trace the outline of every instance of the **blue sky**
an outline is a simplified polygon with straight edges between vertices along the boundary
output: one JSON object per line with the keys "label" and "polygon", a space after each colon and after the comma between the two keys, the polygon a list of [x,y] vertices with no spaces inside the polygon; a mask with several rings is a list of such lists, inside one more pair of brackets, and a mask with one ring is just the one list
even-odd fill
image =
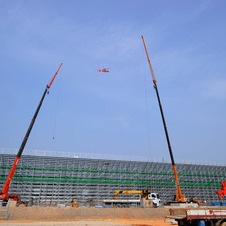
{"label": "blue sky", "polygon": [[[63,65],[44,102],[27,144],[26,149],[49,150],[139,156],[146,156],[148,160],[155,159],[168,159],[169,155],[157,101],[141,37],[144,36],[158,84],[174,156],[177,161],[184,160],[219,162],[225,163],[226,155],[225,149],[226,105],[226,45],[225,41],[226,29],[226,3],[222,0],[215,1],[145,0],[135,1],[131,0],[61,1],[57,0],[35,1],[0,1],[0,50],[0,80],[1,112],[0,147],[19,148],[32,117],[47,83],[55,73],[62,61]],[[110,67],[110,73],[99,73],[96,68],[101,66]]]}

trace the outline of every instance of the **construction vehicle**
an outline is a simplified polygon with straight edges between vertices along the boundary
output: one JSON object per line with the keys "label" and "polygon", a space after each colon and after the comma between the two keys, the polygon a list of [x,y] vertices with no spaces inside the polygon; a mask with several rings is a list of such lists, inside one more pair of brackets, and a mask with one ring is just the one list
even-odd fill
{"label": "construction vehicle", "polygon": [[218,194],[220,199],[224,196],[226,196],[226,179],[225,182],[221,181],[221,186],[222,184],[221,190],[217,191],[216,190],[216,194]]}
{"label": "construction vehicle", "polygon": [[[160,206],[160,201],[159,194],[155,193],[152,193],[148,190],[115,190],[117,191],[113,194],[115,197],[115,198],[111,200],[105,200],[103,201],[106,206],[110,206],[118,208],[125,208],[135,206],[146,208],[150,207],[154,207],[155,208]],[[120,194],[137,194],[139,195],[139,199],[118,199],[118,195]]]}
{"label": "construction vehicle", "polygon": [[[181,203],[185,203],[189,202],[187,198],[183,195],[182,194],[181,190],[178,176],[175,163],[173,154],[171,146],[167,128],[164,115],[163,112],[162,104],[161,103],[159,94],[157,86],[157,81],[151,64],[146,46],[143,36],[141,36],[142,38],[149,65],[152,77],[154,88],[156,92],[158,102],[161,114],[163,124],[167,142],[170,156],[173,170],[176,183],[176,195],[175,199],[171,202],[168,202],[168,204],[172,205],[176,203],[177,204]],[[197,203],[200,205],[201,205],[204,203],[198,202],[197,198],[192,198],[196,201],[194,202]]]}
{"label": "construction vehicle", "polygon": [[31,131],[35,122],[37,116],[44,100],[46,93],[49,94],[49,90],[52,84],[62,65],[62,63],[61,63],[57,71],[51,80],[47,85],[45,89],[41,99],[33,117],[31,121],[25,136],[20,147],[10,171],[7,178],[5,182],[2,190],[0,193],[0,200],[3,200],[3,203],[7,203],[9,199],[16,201],[17,201],[18,205],[23,204],[27,206],[29,204],[26,202],[22,202],[20,198],[20,194],[9,194],[10,184],[13,178],[15,172],[18,165],[25,146],[29,137]]}
{"label": "construction vehicle", "polygon": [[73,207],[77,208],[79,204],[76,200],[76,198],[72,198],[71,205],[71,207]]}
{"label": "construction vehicle", "polygon": [[224,207],[207,207],[203,208],[177,208],[169,209],[170,215],[165,218],[170,218],[176,220],[178,223],[178,225],[212,225],[225,226],[226,224],[226,208]]}
{"label": "construction vehicle", "polygon": [[200,206],[205,204],[206,202],[207,201],[201,202],[199,201],[197,197],[193,197],[189,199],[191,200],[188,202],[192,203],[196,203]]}
{"label": "construction vehicle", "polygon": [[162,105],[160,99],[159,93],[158,91],[156,78],[154,74],[154,72],[150,61],[146,46],[143,36],[142,37],[142,38],[148,61],[151,73],[154,86],[154,90],[155,89],[158,101],[161,114],[164,128],[167,141],[169,151],[172,164],[174,175],[176,183],[176,200],[173,202],[186,202],[187,200],[188,199],[184,196],[182,194],[179,182],[178,176],[174,159],[170,142],[169,137],[165,120],[163,112]]}

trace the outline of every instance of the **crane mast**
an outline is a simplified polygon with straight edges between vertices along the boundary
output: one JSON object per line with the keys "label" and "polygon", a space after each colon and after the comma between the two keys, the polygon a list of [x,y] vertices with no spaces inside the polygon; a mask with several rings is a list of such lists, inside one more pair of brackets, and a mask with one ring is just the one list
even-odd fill
{"label": "crane mast", "polygon": [[166,137],[167,142],[170,155],[172,166],[176,183],[176,202],[186,202],[187,200],[185,196],[183,196],[181,190],[179,181],[178,176],[174,159],[171,146],[169,137],[167,128],[163,111],[162,105],[160,99],[159,93],[158,91],[156,78],[151,64],[146,46],[143,36],[141,36],[143,41],[144,46],[151,73],[153,82],[157,97],[160,110],[163,124]]}
{"label": "crane mast", "polygon": [[15,194],[9,195],[10,184],[12,180],[17,167],[19,162],[25,146],[29,137],[31,131],[35,122],[37,116],[41,107],[45,97],[52,84],[62,65],[62,63],[61,63],[57,71],[49,83],[47,84],[41,99],[33,117],[31,121],[27,131],[23,140],[20,147],[13,164],[7,178],[5,182],[2,190],[0,193],[0,200],[7,200],[10,198],[11,198],[17,201],[19,200],[19,194]]}

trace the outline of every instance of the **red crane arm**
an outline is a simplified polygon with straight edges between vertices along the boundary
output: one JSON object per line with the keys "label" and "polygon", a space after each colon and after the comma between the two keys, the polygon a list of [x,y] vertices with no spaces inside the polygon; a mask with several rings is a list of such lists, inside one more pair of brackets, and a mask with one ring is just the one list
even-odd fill
{"label": "red crane arm", "polygon": [[50,88],[53,82],[61,67],[63,63],[61,63],[57,71],[53,77],[52,79],[47,86],[49,88]]}
{"label": "red crane arm", "polygon": [[[12,180],[21,156],[32,129],[35,121],[40,109],[46,94],[48,90],[51,86],[54,80],[62,65],[62,63],[61,62],[60,66],[50,82],[47,86],[43,94],[40,102],[30,123],[29,127],[23,140],[19,150],[13,164],[11,169],[5,182],[2,190],[0,193],[0,200],[5,199],[3,200],[7,200],[10,198],[15,196],[11,195],[8,194],[10,188],[10,184]],[[16,196],[19,196],[18,193]]]}

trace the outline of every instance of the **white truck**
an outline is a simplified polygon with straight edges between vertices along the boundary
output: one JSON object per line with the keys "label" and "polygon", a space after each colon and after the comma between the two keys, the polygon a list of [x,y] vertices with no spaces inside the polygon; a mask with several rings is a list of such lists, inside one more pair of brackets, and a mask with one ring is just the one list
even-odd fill
{"label": "white truck", "polygon": [[[161,201],[158,193],[152,193],[148,190],[144,190],[140,191],[132,190],[128,191],[122,190],[117,190],[113,195],[117,196],[114,198],[116,199],[103,200],[105,206],[109,206],[119,208],[137,207],[149,208],[152,207],[156,208],[160,206],[160,203]],[[139,199],[118,199],[117,195],[119,194],[139,194]]]}

